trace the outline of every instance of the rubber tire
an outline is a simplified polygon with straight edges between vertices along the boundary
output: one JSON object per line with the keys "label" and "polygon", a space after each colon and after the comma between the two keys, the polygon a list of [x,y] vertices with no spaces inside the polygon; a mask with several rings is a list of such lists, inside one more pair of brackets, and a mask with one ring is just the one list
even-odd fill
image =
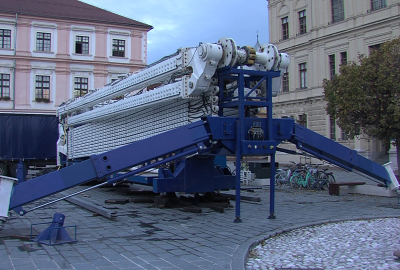
{"label": "rubber tire", "polygon": [[277,172],[275,176],[275,182],[277,186],[282,187],[283,183],[287,182],[286,179],[286,171],[282,171],[284,170]]}
{"label": "rubber tire", "polygon": [[331,183],[335,183],[335,179],[333,175],[334,174],[329,174],[327,176],[330,184]]}
{"label": "rubber tire", "polygon": [[318,177],[317,179],[316,174],[311,174],[307,180],[307,188],[310,189],[314,188],[314,186],[318,180]]}
{"label": "rubber tire", "polygon": [[320,183],[317,186],[317,188],[320,187],[320,189],[324,189],[324,187],[329,188],[329,179],[326,173],[322,171],[318,174],[318,179]]}
{"label": "rubber tire", "polygon": [[2,163],[0,163],[0,175],[7,176],[8,176],[8,166],[6,164]]}
{"label": "rubber tire", "polygon": [[299,188],[299,184],[298,183],[300,175],[298,174],[293,175],[290,179],[290,185],[293,189],[298,188]]}

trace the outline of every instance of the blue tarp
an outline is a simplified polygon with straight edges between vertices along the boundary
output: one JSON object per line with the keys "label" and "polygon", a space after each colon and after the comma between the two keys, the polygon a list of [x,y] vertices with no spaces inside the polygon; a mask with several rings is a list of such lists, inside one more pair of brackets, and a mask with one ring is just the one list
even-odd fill
{"label": "blue tarp", "polygon": [[58,117],[51,115],[16,114],[0,114],[0,160],[25,159],[56,159],[56,145],[58,138]]}

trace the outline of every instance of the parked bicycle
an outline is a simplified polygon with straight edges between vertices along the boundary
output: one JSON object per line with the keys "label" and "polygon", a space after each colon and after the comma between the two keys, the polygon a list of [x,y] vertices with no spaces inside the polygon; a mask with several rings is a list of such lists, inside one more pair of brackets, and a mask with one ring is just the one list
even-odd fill
{"label": "parked bicycle", "polygon": [[302,168],[293,173],[292,177],[290,179],[290,186],[293,188],[305,188],[309,189],[320,190],[325,187],[329,188],[329,183],[334,183],[335,179],[332,172],[327,172],[328,169],[324,169],[320,170],[318,167],[322,164],[317,164],[313,165],[311,164],[307,164]]}
{"label": "parked bicycle", "polygon": [[308,188],[311,182],[315,181],[313,180],[315,172],[314,173],[313,169],[310,164],[305,164],[304,166],[300,168],[295,171],[290,179],[290,186],[293,188]]}
{"label": "parked bicycle", "polygon": [[324,185],[323,183],[322,187],[326,186],[328,189],[330,183],[335,183],[335,178],[333,174],[333,172],[327,172],[328,169],[326,168],[324,169],[319,171],[318,178],[324,180]]}
{"label": "parked bicycle", "polygon": [[290,177],[292,176],[292,172],[293,172],[299,168],[300,164],[296,164],[296,163],[292,161],[290,162],[294,164],[293,165],[289,165],[284,168],[277,169],[275,176],[275,182],[276,186],[281,187],[285,184],[289,184]]}
{"label": "parked bicycle", "polygon": [[309,182],[309,186],[308,184],[309,189],[321,190],[326,184],[327,182],[327,180],[323,173],[327,169],[321,170],[318,167],[322,164],[316,164],[315,167],[312,172],[312,177]]}
{"label": "parked bicycle", "polygon": [[328,169],[319,169],[320,164],[306,164],[296,163],[291,161],[292,165],[285,166],[284,168],[277,169],[275,176],[275,183],[277,187],[281,187],[286,184],[292,188],[299,189],[297,188],[320,190],[325,188],[323,187],[329,187],[329,183],[334,183],[335,179],[332,172],[328,172]]}

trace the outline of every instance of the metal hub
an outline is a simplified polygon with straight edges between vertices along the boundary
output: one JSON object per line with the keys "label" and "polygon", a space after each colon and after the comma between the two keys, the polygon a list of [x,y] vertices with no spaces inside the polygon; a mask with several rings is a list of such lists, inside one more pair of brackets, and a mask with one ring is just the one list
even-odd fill
{"label": "metal hub", "polygon": [[221,59],[218,64],[218,68],[220,68],[228,66],[232,66],[236,63],[237,59],[237,49],[236,44],[234,40],[230,38],[221,38],[218,42],[218,44],[222,46],[224,52]]}

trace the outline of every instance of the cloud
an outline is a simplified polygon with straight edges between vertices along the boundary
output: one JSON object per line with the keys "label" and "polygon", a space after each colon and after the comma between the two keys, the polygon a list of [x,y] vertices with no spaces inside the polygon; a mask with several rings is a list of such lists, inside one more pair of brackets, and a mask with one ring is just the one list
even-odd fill
{"label": "cloud", "polygon": [[154,0],[82,0],[85,2],[135,20],[152,25],[155,28],[148,33],[148,63],[156,61],[166,55],[173,53],[180,47],[192,47],[196,46],[201,42],[216,42],[222,37],[230,37],[235,39],[236,43],[241,46],[248,45],[253,46],[256,42],[257,31],[259,31],[260,38],[260,42],[264,43],[268,41],[268,12],[267,7],[269,3],[265,0],[252,0],[247,2],[240,0],[170,0],[166,1]]}

